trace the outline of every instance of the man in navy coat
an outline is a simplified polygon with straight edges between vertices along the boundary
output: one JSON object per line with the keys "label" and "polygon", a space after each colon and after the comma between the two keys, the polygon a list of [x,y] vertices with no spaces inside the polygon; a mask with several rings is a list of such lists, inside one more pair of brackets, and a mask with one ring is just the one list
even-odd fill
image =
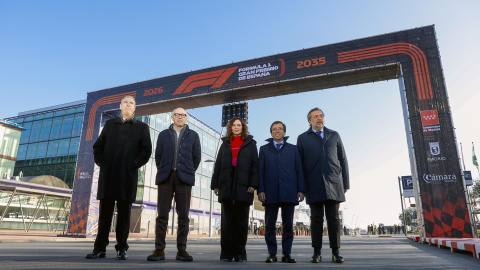
{"label": "man in navy coat", "polygon": [[176,108],[171,117],[173,122],[168,129],[166,129],[159,133],[155,153],[155,161],[157,169],[156,180],[156,184],[158,187],[157,209],[158,215],[156,219],[155,244],[155,249],[152,254],[147,257],[147,260],[154,261],[165,260],[165,254],[164,250],[166,246],[165,240],[169,215],[171,208],[172,198],[174,198],[176,203],[176,211],[178,215],[177,246],[178,251],[175,259],[183,261],[192,261],[193,257],[186,251],[187,239],[189,228],[189,215],[191,195],[191,190],[195,183],[195,173],[201,161],[201,148],[199,136],[195,131],[190,129],[186,123],[188,118],[187,112],[182,108]]}
{"label": "man in navy coat", "polygon": [[344,260],[339,252],[340,244],[340,225],[338,213],[340,203],[345,201],[345,194],[349,188],[349,179],[347,158],[344,149],[340,136],[337,132],[329,129],[324,126],[324,114],[322,110],[318,108],[314,108],[308,113],[307,118],[311,126],[309,130],[300,135],[297,140],[297,146],[302,160],[305,177],[306,189],[306,202],[310,205],[311,211],[311,228],[312,246],[315,252],[310,262],[317,263],[321,261],[321,255],[324,213],[326,215],[330,245],[332,249],[332,260],[337,263],[342,263]]}
{"label": "man in navy coat", "polygon": [[295,264],[296,260],[291,255],[291,250],[293,239],[293,221],[295,206],[304,199],[305,186],[302,165],[299,153],[296,146],[286,142],[289,137],[285,137],[286,125],[279,121],[275,121],[270,128],[272,138],[267,139],[268,143],[260,148],[259,161],[259,169],[260,181],[258,191],[258,197],[265,207],[265,216],[266,226],[265,239],[267,244],[269,255],[266,260],[267,264],[278,261],[276,255],[277,251],[276,232],[275,228],[279,207],[281,209],[283,229],[282,244],[282,261]]}

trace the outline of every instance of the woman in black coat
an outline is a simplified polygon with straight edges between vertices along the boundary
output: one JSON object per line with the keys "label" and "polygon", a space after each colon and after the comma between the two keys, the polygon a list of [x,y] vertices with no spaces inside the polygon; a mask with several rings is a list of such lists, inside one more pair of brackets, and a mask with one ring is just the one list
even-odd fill
{"label": "woman in black coat", "polygon": [[238,262],[247,260],[245,247],[247,241],[248,229],[249,209],[253,202],[254,194],[254,190],[258,188],[258,153],[256,143],[251,135],[248,134],[248,127],[242,119],[234,117],[227,123],[227,133],[226,137],[222,138],[223,142],[217,155],[211,184],[211,188],[218,197],[218,200],[221,204],[221,260],[230,261],[234,260]]}

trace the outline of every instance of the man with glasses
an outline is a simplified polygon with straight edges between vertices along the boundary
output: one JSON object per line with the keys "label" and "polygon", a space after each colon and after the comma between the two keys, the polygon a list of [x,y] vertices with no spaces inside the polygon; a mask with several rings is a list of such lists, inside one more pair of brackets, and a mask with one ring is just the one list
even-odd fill
{"label": "man with glasses", "polygon": [[291,255],[291,249],[294,237],[293,230],[293,222],[295,206],[304,199],[305,186],[302,165],[299,153],[297,147],[287,142],[288,136],[285,136],[286,130],[286,126],[280,121],[274,121],[270,128],[272,138],[267,139],[268,144],[261,146],[259,157],[259,175],[260,181],[258,191],[258,197],[265,207],[265,221],[266,225],[265,240],[267,244],[269,255],[265,262],[272,263],[277,261],[277,252],[276,231],[275,227],[279,208],[281,209],[283,231],[282,240],[282,262],[295,263],[296,261]]}
{"label": "man with glasses", "polygon": [[173,122],[168,129],[163,130],[158,137],[155,153],[155,160],[157,168],[156,183],[158,187],[157,209],[158,213],[156,220],[156,226],[155,249],[152,254],[147,257],[147,260],[152,261],[165,260],[165,255],[164,250],[166,245],[165,240],[167,229],[169,213],[171,208],[172,198],[175,198],[176,211],[178,215],[177,246],[177,254],[176,259],[183,261],[192,261],[193,259],[186,250],[187,237],[189,229],[189,217],[191,190],[195,183],[195,173],[201,161],[201,147],[199,137],[197,133],[189,128],[186,123],[188,115],[186,111],[182,108],[178,108],[174,110],[171,118]]}
{"label": "man with glasses", "polygon": [[311,211],[311,228],[312,246],[314,249],[314,253],[311,259],[311,263],[318,263],[322,261],[321,253],[322,243],[324,212],[327,220],[329,241],[332,252],[332,260],[336,263],[343,263],[345,259],[339,254],[340,242],[340,225],[338,212],[340,203],[345,201],[345,194],[349,188],[349,176],[347,159],[340,136],[337,132],[327,128],[324,125],[324,114],[322,110],[318,108],[314,108],[306,115],[310,126],[309,130],[298,136],[297,145],[303,165],[306,187],[306,202],[310,205]]}

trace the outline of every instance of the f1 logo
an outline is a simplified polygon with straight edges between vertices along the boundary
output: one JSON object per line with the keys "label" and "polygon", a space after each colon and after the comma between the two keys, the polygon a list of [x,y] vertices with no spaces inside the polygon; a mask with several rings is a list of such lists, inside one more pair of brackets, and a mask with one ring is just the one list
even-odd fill
{"label": "f1 logo", "polygon": [[430,110],[426,111],[421,111],[421,116],[422,126],[437,125],[439,124],[438,114],[437,110]]}
{"label": "f1 logo", "polygon": [[176,90],[173,94],[174,95],[191,92],[194,88],[211,85],[213,86],[210,88],[217,88],[222,86],[238,67],[232,67],[230,68],[207,72],[193,75],[188,77]]}

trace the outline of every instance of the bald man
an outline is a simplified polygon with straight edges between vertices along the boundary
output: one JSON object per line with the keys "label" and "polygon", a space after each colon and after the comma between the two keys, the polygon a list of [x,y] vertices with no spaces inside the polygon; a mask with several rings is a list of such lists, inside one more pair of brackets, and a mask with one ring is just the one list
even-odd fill
{"label": "bald man", "polygon": [[198,134],[194,131],[189,129],[187,124],[188,114],[183,108],[178,108],[173,111],[171,118],[173,122],[168,129],[162,131],[158,136],[157,145],[155,152],[155,160],[157,168],[156,183],[158,186],[158,204],[157,208],[155,249],[151,255],[146,258],[150,261],[165,260],[165,255],[164,250],[166,245],[165,240],[169,214],[173,197],[175,199],[176,207],[176,211],[178,215],[177,246],[177,254],[176,259],[183,261],[192,261],[193,259],[186,250],[187,237],[189,228],[189,217],[191,190],[195,183],[195,172],[200,164],[201,156],[201,148]]}
{"label": "bald man", "polygon": [[97,199],[100,200],[98,229],[93,252],[87,255],[87,259],[105,258],[106,254],[106,248],[109,243],[108,238],[115,205],[117,205],[116,243],[117,259],[126,261],[128,248],[127,239],[129,234],[131,207],[136,197],[138,178],[138,169],[148,162],[152,151],[152,147],[148,125],[134,118],[135,107],[135,101],[133,97],[127,96],[122,99],[120,104],[121,116],[107,121],[93,147],[94,155],[94,161],[100,168],[98,184]]}

